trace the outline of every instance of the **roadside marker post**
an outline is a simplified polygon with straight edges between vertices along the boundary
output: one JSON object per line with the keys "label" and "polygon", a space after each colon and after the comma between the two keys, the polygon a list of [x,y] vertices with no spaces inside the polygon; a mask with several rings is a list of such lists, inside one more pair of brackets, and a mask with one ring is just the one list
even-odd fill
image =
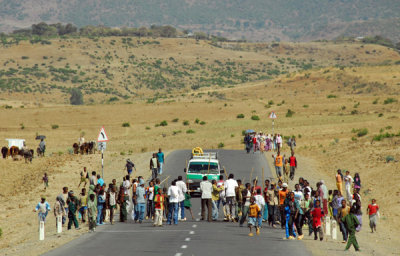
{"label": "roadside marker post", "polygon": [[45,225],[44,221],[40,221],[39,224],[39,240],[42,241],[45,239]]}
{"label": "roadside marker post", "polygon": [[62,218],[63,217],[59,216],[57,218],[57,233],[62,233]]}
{"label": "roadside marker post", "polygon": [[274,120],[277,119],[277,116],[274,111],[272,111],[269,116],[270,119],[272,119],[272,134],[274,134]]}
{"label": "roadside marker post", "polygon": [[100,152],[101,150],[101,155],[102,173],[102,177],[104,180],[104,151],[106,148],[106,142],[110,141],[109,140],[104,128],[104,126],[102,126],[102,128],[100,130],[97,141],[98,141],[98,148]]}
{"label": "roadside marker post", "polygon": [[337,240],[337,224],[336,220],[332,220],[332,238],[333,240]]}
{"label": "roadside marker post", "polygon": [[329,216],[327,216],[326,219],[325,227],[326,235],[329,236],[331,235],[331,221]]}

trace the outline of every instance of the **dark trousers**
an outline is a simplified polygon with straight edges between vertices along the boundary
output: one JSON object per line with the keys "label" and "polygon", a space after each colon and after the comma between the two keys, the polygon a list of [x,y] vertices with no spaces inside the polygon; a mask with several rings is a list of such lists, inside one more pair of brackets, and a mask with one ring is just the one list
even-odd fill
{"label": "dark trousers", "polygon": [[205,207],[207,207],[208,214],[207,217],[208,217],[207,220],[210,221],[211,221],[212,213],[212,200],[211,198],[209,199],[201,199],[201,212],[202,220],[205,220],[205,211],[206,211]]}
{"label": "dark trousers", "polygon": [[69,213],[68,216],[69,221],[68,222],[68,230],[70,230],[72,226],[72,223],[74,223],[75,228],[79,228],[79,225],[75,214]]}
{"label": "dark trousers", "polygon": [[158,168],[152,168],[152,179],[156,180],[155,179],[157,178],[158,174]]}
{"label": "dark trousers", "polygon": [[115,208],[112,206],[111,205],[109,209],[110,211],[110,222],[113,223],[114,214]]}
{"label": "dark trousers", "polygon": [[244,225],[242,224],[244,223],[246,219],[248,214],[249,206],[243,206],[243,208],[242,215],[240,221],[240,225]]}
{"label": "dark trousers", "polygon": [[293,214],[289,215],[288,222],[288,224],[289,236],[293,236],[294,238],[294,229],[295,215],[291,215]]}
{"label": "dark trousers", "polygon": [[320,227],[314,228],[313,227],[314,231],[314,239],[317,240],[318,238],[318,234],[319,232],[319,237],[322,242],[323,238],[323,231],[321,225]]}
{"label": "dark trousers", "polygon": [[303,214],[298,214],[296,220],[295,218],[295,223],[297,231],[299,236],[302,235],[303,235],[302,229],[303,223]]}
{"label": "dark trousers", "polygon": [[313,233],[312,218],[310,212],[311,211],[307,211],[304,216],[305,217],[307,218],[307,222],[309,229],[309,234],[311,237],[312,232]]}
{"label": "dark trousers", "polygon": [[275,225],[275,216],[276,206],[274,205],[268,205],[268,223],[274,225]]}
{"label": "dark trousers", "polygon": [[146,216],[150,218],[152,218],[154,215],[153,204],[153,200],[147,200],[147,204],[146,208],[147,212]]}
{"label": "dark trousers", "polygon": [[284,205],[280,205],[279,207],[280,215],[281,225],[282,229],[285,227],[286,221],[284,209]]}
{"label": "dark trousers", "polygon": [[343,241],[347,241],[348,236],[346,228],[344,223],[342,222],[339,223],[340,227],[340,231],[342,232],[343,237]]}

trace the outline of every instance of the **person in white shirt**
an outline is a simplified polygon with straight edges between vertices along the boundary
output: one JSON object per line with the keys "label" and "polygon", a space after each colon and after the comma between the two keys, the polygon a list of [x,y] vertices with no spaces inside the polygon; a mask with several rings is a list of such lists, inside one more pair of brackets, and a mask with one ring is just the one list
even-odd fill
{"label": "person in white shirt", "polygon": [[300,203],[303,199],[304,201],[304,195],[300,188],[300,186],[301,185],[297,184],[295,186],[294,196],[295,194],[295,199],[299,201]]}
{"label": "person in white shirt", "polygon": [[179,200],[180,216],[180,220],[186,221],[185,214],[184,210],[185,210],[184,204],[185,196],[186,191],[187,193],[187,188],[185,183],[183,180],[182,176],[178,176],[178,180],[176,183],[176,185],[179,189]]}
{"label": "person in white shirt", "polygon": [[[261,189],[258,188],[254,197],[255,198],[255,202],[258,206],[262,214],[264,212],[265,202],[265,200],[261,193]],[[262,224],[262,216],[258,216],[257,219],[258,227],[261,228]]]}
{"label": "person in white shirt", "polygon": [[235,199],[236,193],[236,189],[238,186],[238,184],[236,180],[234,180],[234,175],[230,174],[224,185],[225,189],[226,203],[225,207],[226,205],[227,218],[233,222],[236,221],[236,204]]}
{"label": "person in white shirt", "polygon": [[352,196],[351,191],[351,187],[353,182],[353,178],[350,176],[350,172],[348,171],[346,171],[346,176],[344,178],[345,183],[346,197],[348,202],[351,202],[353,197]]}
{"label": "person in white shirt", "polygon": [[176,226],[178,223],[178,212],[179,204],[178,206],[179,200],[179,189],[176,185],[176,180],[172,181],[171,185],[168,189],[167,196],[168,194],[169,200],[169,206],[167,220],[167,224],[170,225],[171,225],[172,215],[173,213],[173,221]]}
{"label": "person in white shirt", "polygon": [[281,147],[282,149],[282,138],[279,133],[278,135],[277,133],[276,141],[277,145],[277,149],[280,150]]}
{"label": "person in white shirt", "polygon": [[205,207],[207,207],[208,215],[206,216],[208,216],[207,220],[210,222],[211,222],[212,212],[212,185],[208,180],[207,176],[203,176],[203,180],[200,184],[200,189],[202,193],[201,198],[201,212],[202,220],[205,220]]}

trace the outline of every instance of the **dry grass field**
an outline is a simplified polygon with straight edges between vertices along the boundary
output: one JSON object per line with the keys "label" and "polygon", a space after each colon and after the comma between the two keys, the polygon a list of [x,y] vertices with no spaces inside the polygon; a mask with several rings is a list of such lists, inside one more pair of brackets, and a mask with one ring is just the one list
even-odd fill
{"label": "dry grass field", "polygon": [[[105,156],[106,182],[113,178],[121,180],[124,160],[129,157],[139,165],[139,173],[148,175],[147,164],[151,152],[161,147],[166,151],[191,147],[242,149],[242,130],[249,129],[271,133],[271,122],[267,115],[274,110],[278,117],[275,123],[275,131],[287,136],[296,136],[297,142],[296,152],[300,166],[298,174],[315,181],[323,179],[334,189],[334,172],[339,168],[361,173],[364,216],[364,227],[358,238],[365,255],[395,255],[400,249],[395,242],[399,234],[400,190],[399,162],[400,126],[400,65],[396,65],[400,59],[399,53],[382,46],[353,44],[315,43],[304,44],[280,43],[277,47],[270,44],[226,44],[215,47],[203,41],[168,39],[157,39],[160,43],[126,50],[118,44],[111,46],[111,39],[99,39],[100,48],[90,47],[91,39],[80,39],[82,43],[53,41],[51,45],[31,45],[25,42],[9,48],[0,48],[0,64],[15,58],[5,68],[31,66],[45,62],[45,66],[65,67],[67,61],[70,67],[79,66],[94,81],[99,81],[108,74],[96,74],[96,66],[106,65],[103,59],[94,64],[82,54],[83,50],[103,56],[114,49],[121,58],[128,58],[128,51],[154,62],[153,58],[168,59],[172,56],[179,65],[177,69],[183,71],[184,64],[193,65],[199,60],[211,66],[217,59],[223,63],[234,60],[236,67],[259,66],[271,62],[284,74],[273,74],[268,80],[259,80],[263,70],[250,77],[248,82],[221,86],[215,85],[191,89],[190,75],[181,79],[188,87],[155,90],[146,87],[133,89],[130,95],[119,82],[129,76],[120,70],[122,60],[110,60],[110,71],[114,78],[108,82],[128,98],[120,97],[118,101],[108,101],[112,94],[98,92],[90,94],[83,90],[87,106],[67,106],[68,94],[62,89],[45,89],[35,92],[1,91],[0,106],[13,106],[0,109],[0,138],[6,146],[5,138],[25,138],[28,147],[35,148],[39,142],[34,140],[36,134],[46,134],[48,151],[46,158],[35,158],[32,164],[0,159],[0,200],[3,205],[0,211],[0,226],[3,232],[0,242],[0,254],[15,255],[37,255],[78,236],[81,232],[72,231],[57,237],[54,233],[54,218],[49,214],[47,239],[43,244],[37,241],[37,219],[32,210],[42,194],[46,195],[52,206],[63,185],[77,191],[80,170],[86,165],[90,170],[100,170],[100,155],[75,156],[68,153],[83,131],[87,140],[96,140],[100,127],[104,125],[110,139]],[[376,198],[381,208],[381,218],[377,234],[370,234],[365,209],[371,198]],[[315,245],[312,241],[305,241],[316,254],[343,249],[339,241]],[[68,88],[78,86],[69,80],[64,82],[52,81],[53,75],[35,80],[31,74],[25,75],[37,84],[56,84]],[[311,69],[304,70],[295,64],[287,64],[294,59],[314,63]],[[40,181],[44,171],[50,175],[50,189],[44,192]],[[193,79],[215,68],[193,70]],[[59,64],[50,62],[61,57],[68,58]],[[19,73],[4,78],[21,77]],[[258,116],[260,120],[252,120],[251,116]],[[122,127],[122,123],[129,123],[129,127]],[[237,118],[238,114],[243,114],[245,118]],[[30,56],[23,61],[20,56]],[[157,97],[161,92],[166,97]],[[156,101],[147,101],[156,96]],[[43,56],[50,56],[46,61]]]}

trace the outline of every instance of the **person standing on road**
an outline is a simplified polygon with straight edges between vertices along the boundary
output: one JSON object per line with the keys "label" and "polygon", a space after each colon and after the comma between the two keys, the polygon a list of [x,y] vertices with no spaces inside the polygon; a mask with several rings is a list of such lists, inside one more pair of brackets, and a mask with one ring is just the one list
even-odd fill
{"label": "person standing on road", "polygon": [[260,218],[261,216],[261,211],[259,207],[255,202],[255,198],[253,197],[251,197],[250,201],[251,203],[249,207],[249,217],[248,224],[250,231],[249,236],[253,236],[252,229],[253,225],[256,229],[256,234],[258,235],[260,234],[260,230],[257,223],[257,218]]}
{"label": "person standing on road", "polygon": [[289,157],[290,169],[290,179],[293,180],[295,175],[295,171],[297,167],[297,160],[295,156],[294,157],[294,153],[292,150],[291,157]]}
{"label": "person standing on road", "polygon": [[94,232],[96,227],[97,206],[97,204],[95,201],[96,198],[94,193],[89,195],[88,206],[88,216],[89,228],[89,232]]}
{"label": "person standing on road", "polygon": [[260,215],[257,219],[257,227],[260,228],[262,227],[262,214],[264,210],[265,206],[265,200],[261,193],[261,188],[258,188],[254,197],[258,206],[260,210]]}
{"label": "person standing on road", "polygon": [[204,175],[203,180],[200,184],[200,190],[202,194],[201,197],[201,213],[202,219],[200,220],[205,220],[205,208],[207,207],[208,214],[207,216],[207,220],[210,222],[212,219],[212,189],[213,191],[212,185],[208,180],[207,176],[205,176]]}
{"label": "person standing on road", "polygon": [[176,180],[172,181],[171,185],[168,189],[168,190],[167,194],[169,199],[168,204],[168,211],[167,224],[170,225],[171,225],[172,217],[173,217],[173,221],[176,226],[178,223],[178,212],[179,204],[178,206],[179,200],[179,189],[176,185]]}
{"label": "person standing on road", "polygon": [[247,217],[249,209],[249,207],[251,203],[251,185],[250,183],[246,183],[246,187],[243,191],[242,194],[243,202],[243,206],[242,215],[239,224],[242,227]]}
{"label": "person standing on road", "polygon": [[276,214],[278,203],[278,198],[276,194],[275,186],[275,182],[271,182],[271,188],[267,190],[268,204],[269,209],[268,210],[268,222],[270,226],[275,227]]}
{"label": "person standing on road", "polygon": [[235,201],[236,189],[238,186],[238,184],[236,180],[234,180],[234,175],[230,174],[224,185],[225,189],[226,201],[226,205],[227,219],[233,222],[235,221],[236,217]]}
{"label": "person standing on road", "polygon": [[278,179],[281,179],[282,175],[283,158],[280,154],[280,152],[278,149],[277,153],[276,158],[273,154],[272,157],[274,160],[275,165],[276,175]]}
{"label": "person standing on road", "polygon": [[159,153],[158,151],[157,156],[159,164],[159,173],[157,174],[162,175],[163,171],[163,166],[165,161],[163,160],[165,160],[164,157],[164,153],[163,153],[161,148],[159,148]]}
{"label": "person standing on road", "polygon": [[146,210],[146,219],[153,219],[154,217],[154,213],[153,204],[155,189],[154,185],[154,181],[152,179],[149,183],[149,187],[146,188],[147,201]]}
{"label": "person standing on road", "polygon": [[315,240],[319,239],[318,238],[317,234],[319,233],[320,242],[321,241],[323,241],[323,236],[322,221],[321,221],[324,216],[324,214],[320,206],[320,200],[316,200],[315,202],[315,206],[311,212],[311,214],[313,221],[314,239]]}
{"label": "person standing on road", "polygon": [[163,214],[164,206],[164,202],[165,198],[162,192],[162,188],[158,188],[158,191],[154,198],[155,208],[155,215],[154,222],[153,226],[157,226],[161,227],[162,226]]}
{"label": "person standing on road", "polygon": [[152,158],[150,160],[150,169],[152,172],[152,179],[156,179],[158,175],[158,170],[160,166],[159,162],[157,158],[157,154],[155,153],[153,153]]}
{"label": "person standing on road", "polygon": [[367,208],[367,212],[369,215],[369,224],[371,229],[371,233],[374,233],[374,231],[376,232],[377,221],[377,217],[379,217],[379,207],[376,203],[376,200],[374,199],[372,199],[371,204],[369,204]]}
{"label": "person standing on road", "polygon": [[136,192],[136,196],[138,213],[139,214],[135,215],[135,220],[134,218],[135,224],[138,220],[140,224],[141,224],[144,218],[144,216],[146,204],[145,194],[144,181],[143,179],[140,179],[139,183],[139,187],[137,187]]}
{"label": "person standing on road", "polygon": [[340,169],[338,169],[337,172],[336,177],[335,175],[337,188],[341,195],[343,195],[342,185],[343,183],[343,175]]}
{"label": "person standing on road", "polygon": [[279,197],[279,206],[280,216],[281,228],[284,229],[286,220],[285,215],[285,207],[284,203],[288,193],[288,188],[287,190],[288,185],[285,183],[282,184],[282,189],[278,191]]}
{"label": "person standing on road", "polygon": [[346,171],[346,176],[344,178],[345,183],[346,197],[347,201],[351,203],[352,199],[351,188],[353,182],[353,178],[350,176],[350,172],[348,171]]}
{"label": "person standing on road", "polygon": [[320,193],[321,198],[323,207],[323,212],[324,210],[325,215],[328,215],[329,211],[328,210],[328,203],[329,193],[324,181],[325,180],[321,180],[320,183],[320,189],[322,192],[322,194]]}
{"label": "person standing on road", "polygon": [[79,224],[76,217],[77,206],[76,197],[72,196],[68,198],[68,220],[69,218],[68,225],[68,230],[70,230],[72,226],[72,223],[74,223],[75,229],[79,230]]}
{"label": "person standing on road", "polygon": [[224,189],[223,185],[220,187],[217,186],[217,182],[216,180],[212,180],[212,219],[213,221],[217,221],[218,220],[219,210],[217,204],[220,198],[220,192]]}
{"label": "person standing on road", "polygon": [[178,181],[177,179],[176,186],[178,187],[179,191],[179,200],[178,205],[179,203],[180,216],[180,220],[185,221],[186,221],[185,214],[185,209],[184,205],[185,195],[187,191],[187,187],[184,181],[183,180],[182,176],[178,176]]}
{"label": "person standing on road", "polygon": [[340,220],[346,225],[348,236],[348,241],[345,250],[348,251],[352,244],[353,245],[356,251],[360,251],[360,249],[355,235],[357,226],[361,225],[360,224],[357,217],[354,215],[357,210],[355,206],[350,208],[350,213]]}
{"label": "person standing on road", "polygon": [[347,238],[348,236],[345,224],[342,220],[345,217],[349,214],[350,208],[346,203],[346,200],[342,200],[341,204],[341,208],[338,211],[337,218],[339,225],[341,233],[342,231],[343,238],[343,242],[341,243],[345,243],[347,242]]}
{"label": "person standing on road", "polygon": [[246,152],[249,153],[250,153],[252,146],[252,140],[250,135],[248,134],[246,134],[245,138],[244,136],[244,141],[246,149]]}

